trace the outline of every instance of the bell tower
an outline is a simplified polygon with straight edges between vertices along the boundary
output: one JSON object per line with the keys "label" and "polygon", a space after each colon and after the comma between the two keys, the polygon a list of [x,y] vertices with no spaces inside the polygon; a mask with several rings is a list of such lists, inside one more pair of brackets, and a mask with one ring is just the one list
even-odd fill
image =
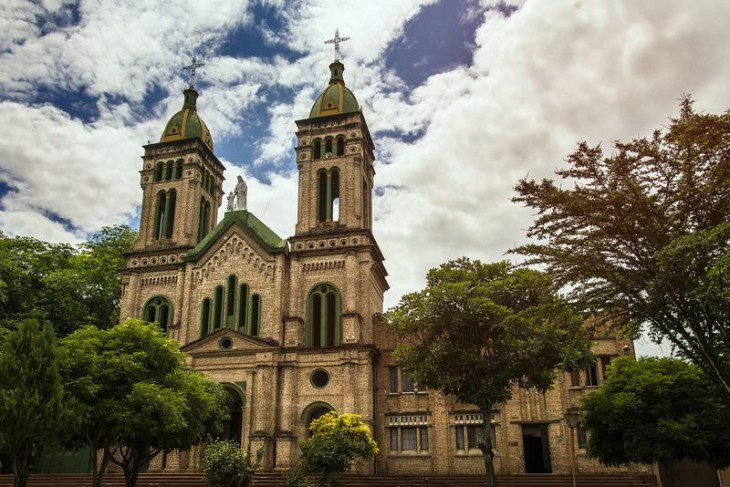
{"label": "bell tower", "polygon": [[183,108],[172,116],[166,125],[159,142],[144,146],[143,167],[141,171],[141,186],[143,190],[143,199],[140,220],[140,234],[134,250],[179,247],[193,248],[212,229],[217,220],[218,209],[222,201],[223,193],[222,187],[224,167],[213,152],[213,142],[209,130],[197,112],[197,99],[199,95],[193,86],[195,68],[203,66],[194,59],[192,65],[186,68],[192,71],[190,86],[184,90]]}
{"label": "bell tower", "polygon": [[[337,34],[329,43],[335,43],[335,58],[329,67],[330,75],[329,82],[312,106],[308,118],[297,121],[297,140],[296,155],[299,178],[297,223],[294,236],[290,238],[292,289],[301,298],[292,302],[293,307],[287,320],[287,344],[301,343],[305,346],[322,347],[349,345],[372,346],[377,315],[382,312],[383,295],[388,288],[382,254],[372,233],[372,198],[374,175],[374,145],[359,103],[350,89],[346,87],[343,75],[345,67],[338,57],[339,43],[345,40]],[[298,335],[299,323],[304,323],[304,336]]]}

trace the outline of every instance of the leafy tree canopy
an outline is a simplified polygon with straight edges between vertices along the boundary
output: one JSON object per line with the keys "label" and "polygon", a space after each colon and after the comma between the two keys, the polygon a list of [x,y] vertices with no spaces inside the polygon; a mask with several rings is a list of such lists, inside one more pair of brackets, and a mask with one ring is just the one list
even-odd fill
{"label": "leafy tree canopy", "polygon": [[585,311],[599,312],[611,323],[625,326],[635,334],[646,324],[655,339],[667,338],[680,354],[698,365],[730,394],[730,246],[730,112],[720,115],[694,113],[691,98],[681,102],[680,115],[663,131],[657,130],[651,138],[638,138],[628,142],[616,142],[613,153],[605,157],[601,146],[591,147],[582,142],[567,160],[569,167],[555,172],[560,180],[521,180],[515,189],[520,195],[513,200],[537,210],[537,218],[527,234],[537,241],[512,251],[528,256],[530,263],[544,265],[562,285],[571,285],[574,301]]}
{"label": "leafy tree canopy", "polygon": [[58,349],[53,328],[47,323],[42,325],[36,320],[28,319],[18,324],[16,329],[3,333],[0,337],[0,426],[0,453],[11,459],[15,479],[14,486],[25,486],[29,462],[39,454],[42,447],[52,447],[60,444],[67,430],[73,427],[73,403],[65,396],[57,359]]}
{"label": "leafy tree canopy", "polygon": [[103,327],[118,323],[118,307],[121,290],[119,269],[124,266],[123,254],[131,249],[137,234],[126,226],[104,227],[77,249],[66,244],[53,244],[26,237],[10,238],[0,234],[0,323],[8,327],[8,321],[34,317],[51,322],[59,335],[66,335],[83,324],[92,324]]}
{"label": "leafy tree canopy", "polygon": [[583,399],[583,421],[590,434],[588,453],[605,464],[614,466],[635,463],[651,464],[658,462],[666,477],[674,463],[686,458],[699,462],[708,462],[719,468],[730,465],[730,410],[720,388],[708,379],[698,367],[675,358],[646,358],[635,361],[627,357],[619,357],[609,366],[607,379],[601,388]]}
{"label": "leafy tree canopy", "polygon": [[78,400],[81,422],[79,440],[88,443],[94,452],[101,449],[103,455],[94,472],[95,481],[100,485],[104,470],[110,460],[123,468],[128,485],[134,485],[139,469],[161,451],[176,449],[186,449],[218,431],[227,413],[225,396],[221,387],[185,366],[176,341],[166,338],[158,325],[131,319],[108,330],[89,326],[79,329],[62,340],[64,352],[63,371],[69,392]]}
{"label": "leafy tree canopy", "polygon": [[455,395],[460,401],[478,406],[484,418],[485,443],[479,446],[484,454],[489,486],[494,484],[493,454],[489,431],[492,406],[510,399],[514,386],[536,389],[543,392],[549,389],[561,370],[573,370],[583,366],[592,358],[591,343],[582,324],[582,317],[562,300],[549,275],[534,270],[512,267],[507,261],[487,264],[462,258],[428,271],[426,288],[421,291],[404,295],[399,304],[384,315],[385,322],[403,341],[396,351],[397,360],[408,374],[420,385]]}
{"label": "leafy tree canopy", "polygon": [[313,435],[301,444],[303,466],[306,471],[313,473],[323,473],[325,480],[332,485],[336,485],[334,475],[348,470],[354,460],[359,459],[367,460],[373,458],[379,451],[367,425],[362,422],[360,415],[349,413],[340,414],[332,411],[312,421],[310,428]]}
{"label": "leafy tree canopy", "polygon": [[203,469],[207,487],[253,487],[254,474],[262,459],[264,451],[263,446],[259,447],[256,452],[242,451],[237,442],[231,440],[215,441],[206,446],[203,462]]}

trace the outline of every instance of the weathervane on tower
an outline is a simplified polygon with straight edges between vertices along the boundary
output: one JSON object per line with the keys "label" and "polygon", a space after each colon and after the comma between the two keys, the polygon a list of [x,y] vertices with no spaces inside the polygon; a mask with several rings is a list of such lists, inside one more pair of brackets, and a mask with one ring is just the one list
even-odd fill
{"label": "weathervane on tower", "polygon": [[340,29],[336,29],[335,38],[324,41],[325,44],[335,44],[335,62],[339,61],[340,47],[340,43],[346,41],[350,39],[349,37],[340,37],[339,30]]}
{"label": "weathervane on tower", "polygon": [[194,88],[196,69],[205,65],[206,64],[202,62],[198,62],[196,57],[194,54],[191,64],[183,67],[183,69],[190,72],[190,88]]}

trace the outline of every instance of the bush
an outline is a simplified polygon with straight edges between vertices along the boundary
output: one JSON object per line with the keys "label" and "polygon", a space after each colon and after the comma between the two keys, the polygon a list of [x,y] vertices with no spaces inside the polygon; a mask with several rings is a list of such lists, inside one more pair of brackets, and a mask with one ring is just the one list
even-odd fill
{"label": "bush", "polygon": [[263,456],[263,447],[259,447],[255,453],[249,451],[243,452],[237,443],[229,440],[213,442],[206,447],[203,463],[203,469],[206,482],[209,487],[230,487],[234,485],[238,487],[252,487],[254,474],[260,463]]}

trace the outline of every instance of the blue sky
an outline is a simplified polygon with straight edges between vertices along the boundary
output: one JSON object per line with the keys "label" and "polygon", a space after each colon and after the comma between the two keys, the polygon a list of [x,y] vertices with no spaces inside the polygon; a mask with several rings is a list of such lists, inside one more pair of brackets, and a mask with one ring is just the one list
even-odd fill
{"label": "blue sky", "polygon": [[293,155],[294,121],[306,117],[314,100],[327,83],[333,48],[323,43],[338,30],[351,39],[341,45],[345,81],[358,97],[377,148],[374,233],[385,256],[391,287],[385,305],[395,304],[402,293],[422,287],[426,269],[463,255],[488,261],[504,259],[506,250],[522,242],[533,215],[510,202],[516,181],[523,177],[550,177],[580,140],[610,148],[611,141],[649,134],[677,112],[678,98],[691,92],[700,111],[721,112],[730,107],[730,36],[726,24],[730,3],[720,0],[641,2],[630,0],[489,1],[485,0],[371,0],[364,2],[333,0],[143,0],[132,2],[104,0],[3,0],[0,7],[0,231],[10,235],[28,235],[51,241],[79,242],[106,224],[137,223],[141,193],[139,186],[142,145],[159,139],[167,119],[180,108],[187,77],[182,68],[195,54],[206,63],[197,76],[198,110],[212,132],[217,155],[227,167],[224,190],[229,192],[239,174],[249,183],[249,208],[284,238],[294,233],[297,181]]}

